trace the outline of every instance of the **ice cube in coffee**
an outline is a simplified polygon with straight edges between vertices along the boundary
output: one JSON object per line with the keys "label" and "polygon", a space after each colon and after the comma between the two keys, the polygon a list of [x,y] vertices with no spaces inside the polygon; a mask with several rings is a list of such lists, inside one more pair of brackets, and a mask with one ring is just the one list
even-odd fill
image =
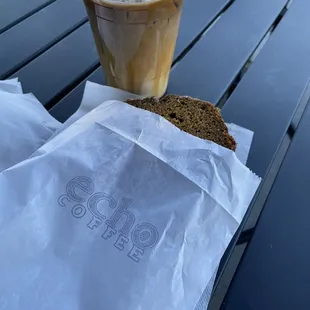
{"label": "ice cube in coffee", "polygon": [[86,6],[100,59],[105,75],[107,85],[125,90],[141,95],[161,97],[165,92],[167,87],[171,65],[173,58],[183,3],[183,0],[88,0],[84,0]]}

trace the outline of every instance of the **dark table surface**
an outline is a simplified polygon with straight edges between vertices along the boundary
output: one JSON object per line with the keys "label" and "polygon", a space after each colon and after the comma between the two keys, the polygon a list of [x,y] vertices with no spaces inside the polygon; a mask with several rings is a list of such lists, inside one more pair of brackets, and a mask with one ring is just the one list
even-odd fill
{"label": "dark table surface", "polygon": [[[308,283],[310,251],[310,240],[307,229],[310,218],[307,195],[310,182],[310,141],[309,137],[310,115],[308,104],[310,93],[309,81],[310,75],[310,0],[186,0],[168,89],[169,93],[185,94],[211,101],[222,109],[225,120],[246,127],[255,133],[248,161],[249,168],[264,179],[262,184],[250,207],[240,228],[222,259],[209,309],[259,310],[278,309],[307,309],[310,302]],[[86,80],[105,84],[104,74],[101,69],[82,0],[15,0],[0,0],[0,79],[19,77],[25,92],[32,92],[57,119],[64,121],[76,111],[81,100]]]}

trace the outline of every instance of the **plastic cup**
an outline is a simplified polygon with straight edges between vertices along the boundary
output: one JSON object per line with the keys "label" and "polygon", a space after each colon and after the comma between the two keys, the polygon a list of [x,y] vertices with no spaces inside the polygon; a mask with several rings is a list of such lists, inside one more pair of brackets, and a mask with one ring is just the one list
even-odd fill
{"label": "plastic cup", "polygon": [[173,59],[183,4],[183,0],[156,0],[144,1],[137,3],[127,3],[123,1],[113,0],[84,0],[99,55],[101,64],[104,71],[107,85],[125,90],[139,95],[161,97],[165,92],[167,88],[171,66]]}

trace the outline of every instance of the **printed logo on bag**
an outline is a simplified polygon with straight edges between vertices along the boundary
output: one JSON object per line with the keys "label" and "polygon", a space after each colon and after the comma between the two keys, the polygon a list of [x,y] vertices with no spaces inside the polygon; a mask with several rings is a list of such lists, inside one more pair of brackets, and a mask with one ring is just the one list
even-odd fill
{"label": "printed logo on bag", "polygon": [[[74,217],[79,219],[84,217],[88,211],[91,215],[91,219],[87,225],[89,229],[94,229],[105,223],[105,230],[101,237],[106,240],[113,239],[115,247],[121,251],[128,250],[127,256],[134,261],[138,262],[145,251],[155,246],[158,242],[159,238],[159,234],[157,230],[152,224],[145,222],[136,224],[136,219],[133,213],[128,210],[133,202],[131,198],[122,197],[118,204],[114,198],[106,193],[102,192],[94,193],[95,189],[94,181],[87,177],[79,176],[71,180],[66,187],[66,194],[60,196],[58,202],[61,207],[65,207],[72,206],[71,212]],[[99,210],[98,206],[101,201],[107,202],[109,208],[113,209],[114,213],[108,218]],[[132,244],[131,248],[128,244],[130,240]]]}

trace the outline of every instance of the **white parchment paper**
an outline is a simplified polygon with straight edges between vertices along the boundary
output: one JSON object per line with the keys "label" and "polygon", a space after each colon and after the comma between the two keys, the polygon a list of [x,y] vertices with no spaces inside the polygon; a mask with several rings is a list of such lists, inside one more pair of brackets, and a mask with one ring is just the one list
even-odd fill
{"label": "white parchment paper", "polygon": [[233,152],[208,141],[197,138],[183,132],[161,117],[118,101],[107,101],[75,122],[41,148],[34,157],[0,173],[0,304],[2,309],[42,309],[135,310],[140,309],[169,310],[173,309],[186,310],[195,308],[205,288],[210,281],[228,244],[238,227],[261,180],[241,163]]}

